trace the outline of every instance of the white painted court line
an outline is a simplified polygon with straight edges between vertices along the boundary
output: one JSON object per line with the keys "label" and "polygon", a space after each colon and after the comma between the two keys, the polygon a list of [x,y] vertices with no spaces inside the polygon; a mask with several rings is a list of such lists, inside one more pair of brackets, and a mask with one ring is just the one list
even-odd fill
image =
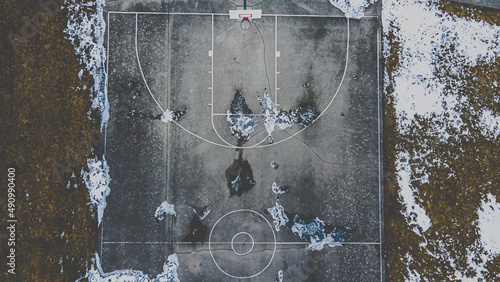
{"label": "white painted court line", "polygon": [[[346,52],[346,61],[342,78],[336,91],[332,98],[326,107],[310,125],[304,127],[298,131],[288,137],[273,143],[269,144],[261,145],[266,139],[264,139],[260,142],[256,144],[249,146],[239,146],[233,145],[223,139],[218,132],[214,124],[213,117],[211,115],[212,124],[214,131],[225,144],[222,144],[209,140],[194,133],[179,124],[178,122],[174,121],[172,122],[185,131],[194,136],[210,144],[222,147],[234,149],[245,148],[263,148],[273,146],[289,140],[297,135],[315,123],[329,108],[335,99],[339,92],[344,80],[346,75],[349,58],[350,30],[349,18],[346,18],[347,22],[347,29]],[[139,58],[137,44],[137,13],[134,12],[136,20],[135,45],[136,49],[136,53],[137,59],[144,83],[145,83],[149,93],[163,112],[164,112],[163,108],[159,105],[150,89],[143,73]],[[212,19],[212,67],[213,65],[213,28],[214,14],[210,14]],[[213,86],[211,87],[212,93],[212,113],[213,111]],[[212,78],[213,76],[213,68],[212,70]]]}
{"label": "white painted court line", "polygon": [[382,178],[381,148],[381,114],[380,109],[381,105],[380,86],[380,59],[381,31],[380,26],[377,30],[377,84],[378,106],[378,158],[379,180],[379,237],[380,245],[379,249],[380,253],[380,281],[383,281],[383,248],[382,244],[383,240],[382,231],[383,233],[382,226],[382,215],[383,209],[382,202],[383,186],[382,182],[383,176]]}
{"label": "white painted court line", "polygon": [[[134,14],[157,15],[194,15],[217,16],[228,16],[229,18],[229,13],[220,13],[198,12],[200,13],[192,12],[144,12],[122,11],[108,11],[108,13],[119,14]],[[266,16],[267,17],[301,17],[322,18],[346,18],[345,15],[322,15],[300,14],[262,14],[262,17]],[[360,18],[377,18],[380,16],[376,15],[374,16],[363,16]]]}
{"label": "white painted court line", "polygon": [[214,108],[214,52],[214,15],[211,15],[211,89],[211,121],[213,129],[216,134],[222,142],[229,146],[235,146],[225,140],[219,133],[215,125],[213,116]]}
{"label": "white painted court line", "polygon": [[239,115],[246,116],[265,116],[265,114],[236,114],[220,113],[214,113],[211,115],[218,116],[241,116]]}
{"label": "white painted court line", "polygon": [[[186,242],[178,241],[180,242],[172,241],[154,241],[146,242],[148,241],[143,242],[135,241],[136,242],[129,241],[131,242],[125,241],[109,241],[103,243],[106,244],[144,244],[148,245],[155,244],[183,244],[190,245],[194,242]],[[380,242],[339,242],[340,245],[380,245]],[[278,242],[277,240],[276,245],[309,245],[311,242]],[[255,242],[255,245],[271,245],[275,244],[275,242]],[[211,244],[226,244],[230,245],[232,243],[231,242],[211,242]],[[208,242],[197,242],[194,244],[208,244]],[[239,243],[235,242],[234,244],[247,244],[243,242]]]}
{"label": "white painted court line", "polygon": [[[107,16],[107,23],[106,21],[107,27],[106,25],[107,32],[106,37],[107,35],[106,60],[106,71],[105,88],[105,92],[107,93],[108,89],[109,71],[109,43],[110,31],[109,33],[110,27],[110,13],[108,13]],[[100,231],[100,242],[101,240],[100,247],[100,256],[102,259],[103,251],[103,243],[104,239],[103,235],[104,225],[104,221],[101,222]],[[104,128],[103,152],[103,156],[107,155],[106,154],[107,134],[107,124]],[[107,94],[106,94],[106,98],[109,101]]]}
{"label": "white painted court line", "polygon": [[156,99],[152,93],[147,82],[144,74],[142,68],[140,61],[138,50],[138,17],[136,13],[135,15],[135,48],[136,56],[138,64],[139,69],[142,77],[145,83],[145,85],[147,89],[154,101],[157,105],[162,111],[162,112],[166,112]]}
{"label": "white painted court line", "polygon": [[275,51],[274,55],[275,59],[275,100],[274,102],[277,106],[278,104],[278,86],[277,82],[278,70],[277,64],[278,58],[278,47],[277,42],[278,38],[277,23],[277,16],[275,16]]}
{"label": "white painted court line", "polygon": [[[167,76],[166,98],[167,104],[167,109],[170,109],[171,81],[171,35],[171,30],[173,23],[173,17],[169,16],[167,18],[167,42],[168,46],[167,59],[167,70],[169,70]],[[164,197],[168,203],[169,201],[170,167],[171,155],[171,142],[170,144],[171,137],[171,124],[167,122],[167,133],[164,137],[164,144],[166,144],[166,178],[165,195]],[[165,231],[167,235],[170,230],[172,236],[173,234],[173,221],[168,218],[165,226]],[[136,14],[136,19],[138,16]]]}

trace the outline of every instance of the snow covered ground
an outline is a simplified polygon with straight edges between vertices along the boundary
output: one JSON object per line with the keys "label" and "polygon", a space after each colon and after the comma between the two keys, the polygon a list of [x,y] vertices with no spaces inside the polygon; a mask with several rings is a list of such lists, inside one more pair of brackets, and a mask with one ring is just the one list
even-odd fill
{"label": "snow covered ground", "polygon": [[167,263],[164,263],[163,272],[157,275],[157,277],[152,279],[146,274],[141,271],[131,270],[128,269],[124,270],[116,270],[109,273],[105,273],[102,269],[99,256],[96,252],[94,259],[92,259],[93,263],[88,271],[87,270],[86,276],[78,280],[79,281],[99,282],[114,281],[124,281],[161,282],[179,282],[177,271],[179,264],[178,259],[176,254],[169,255],[167,259]]}
{"label": "snow covered ground", "polygon": [[[441,248],[433,251],[426,248],[432,235],[427,233],[433,225],[433,219],[426,210],[422,197],[426,192],[419,189],[436,178],[428,171],[449,170],[448,179],[455,179],[456,173],[450,166],[450,160],[437,158],[436,152],[442,155],[450,154],[438,152],[443,145],[455,140],[476,140],[478,132],[488,139],[498,143],[500,115],[489,107],[477,108],[471,107],[472,98],[465,93],[467,78],[472,76],[471,69],[479,65],[489,64],[499,58],[500,27],[486,22],[451,15],[439,9],[437,0],[383,0],[384,55],[386,59],[397,51],[398,64],[392,73],[385,71],[384,88],[393,90],[386,94],[392,98],[397,122],[397,129],[402,136],[417,136],[416,132],[425,132],[418,146],[410,149],[397,145],[396,166],[400,200],[404,208],[401,212],[406,219],[408,226],[425,242],[415,248],[424,248],[427,253],[434,257],[449,257],[448,249]],[[479,212],[478,230],[482,245],[489,254],[498,253],[500,242],[494,238],[492,224],[500,219],[500,210],[494,197],[490,193]],[[468,279],[476,280],[483,278],[481,271],[486,260],[494,257],[486,256],[479,246],[469,246],[469,266],[476,270],[476,276],[469,275]],[[419,272],[409,266],[407,279],[411,281],[421,280]],[[456,270],[453,279],[467,278],[452,259],[447,259]],[[498,81],[491,81],[492,91],[498,104]],[[417,259],[406,253],[407,266]],[[475,154],[471,152],[465,152],[460,146],[456,148],[458,153]],[[470,116],[477,117],[477,122],[472,123],[468,120]],[[478,264],[474,256],[482,258],[483,262]],[[459,191],[468,187],[455,187]]]}
{"label": "snow covered ground", "polygon": [[[107,90],[105,86],[107,76],[105,69],[106,54],[104,44],[106,25],[104,18],[103,10],[105,5],[105,0],[90,1],[85,4],[80,4],[79,1],[71,0],[66,0],[65,4],[68,8],[69,16],[67,27],[64,31],[67,35],[69,40],[74,44],[75,48],[76,54],[80,56],[80,60],[88,74],[92,76],[94,80],[91,96],[92,102],[92,108],[99,110],[101,117],[101,130],[105,127],[109,118],[109,102],[107,96]],[[80,78],[82,77],[84,70],[82,69],[79,74]],[[95,8],[95,12],[91,11]]]}
{"label": "snow covered ground", "polygon": [[330,3],[344,12],[346,17],[351,18],[359,19],[360,18],[364,15],[364,10],[371,4],[375,3],[377,1],[375,0],[330,0]]}
{"label": "snow covered ground", "polygon": [[500,200],[497,200],[496,197],[489,193],[484,201],[482,201],[482,205],[480,210],[478,210],[479,219],[478,226],[481,233],[481,240],[484,247],[488,253],[492,255],[496,255],[500,254],[500,238],[499,234],[500,218]]}
{"label": "snow covered ground", "polygon": [[109,194],[110,190],[108,186],[110,181],[109,172],[109,167],[104,157],[101,161],[96,157],[93,159],[88,159],[87,164],[89,169],[89,173],[82,171],[82,172],[86,185],[89,191],[90,201],[91,207],[97,209],[98,225],[100,225],[106,206],[106,198]]}

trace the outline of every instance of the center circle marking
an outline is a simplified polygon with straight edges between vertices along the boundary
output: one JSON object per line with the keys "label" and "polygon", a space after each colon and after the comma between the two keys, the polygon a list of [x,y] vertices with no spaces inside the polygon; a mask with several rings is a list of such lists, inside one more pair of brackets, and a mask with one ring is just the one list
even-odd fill
{"label": "center circle marking", "polygon": [[[233,251],[236,255],[243,256],[248,254],[253,250],[255,243],[253,238],[252,235],[246,232],[240,232],[236,234],[235,234],[232,239],[231,242],[231,247]],[[247,235],[247,237],[249,237],[251,241],[251,245],[252,244],[249,250],[243,253],[240,253],[235,250],[234,245],[234,241],[236,237],[240,236],[241,235]]]}
{"label": "center circle marking", "polygon": [[[226,275],[233,278],[240,279],[244,279],[256,277],[266,270],[271,264],[275,255],[277,245],[276,240],[276,235],[274,231],[273,227],[269,221],[261,214],[253,210],[249,209],[241,209],[239,210],[234,210],[227,213],[217,220],[215,224],[213,225],[209,235],[209,251],[213,261],[218,269]],[[269,228],[272,233],[273,237],[273,248],[271,257],[269,261],[265,267],[261,270],[253,275],[245,276],[239,276],[233,275],[223,270],[219,265],[215,259],[214,255],[212,251],[212,235],[215,228],[220,221],[224,218],[230,215],[236,213],[240,212],[249,212],[254,214],[263,219]],[[254,243],[252,247],[253,250]],[[237,235],[237,233],[233,238]],[[253,242],[253,236],[252,239]]]}

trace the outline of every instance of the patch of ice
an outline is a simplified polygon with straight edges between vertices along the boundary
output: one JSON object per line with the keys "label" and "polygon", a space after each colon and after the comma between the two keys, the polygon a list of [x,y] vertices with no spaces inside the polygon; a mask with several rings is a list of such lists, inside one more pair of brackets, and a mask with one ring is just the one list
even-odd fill
{"label": "patch of ice", "polygon": [[486,200],[483,200],[481,207],[478,213],[479,218],[478,225],[480,232],[481,241],[486,251],[491,255],[495,255],[500,254],[500,238],[498,228],[500,225],[500,201],[497,201],[496,197],[490,193],[489,193]]}
{"label": "patch of ice", "polygon": [[[64,31],[71,42],[74,46],[76,53],[80,58],[80,62],[84,65],[88,73],[93,77],[94,83],[91,94],[92,108],[100,110],[101,118],[101,132],[106,125],[109,118],[109,104],[107,96],[107,90],[105,86],[106,79],[105,64],[106,57],[104,43],[106,24],[104,18],[103,9],[105,4],[105,0],[99,0],[82,3],[76,0],[66,0],[65,5],[67,7],[69,15],[67,27]],[[84,70],[80,70],[78,75],[81,79]]]}
{"label": "patch of ice", "polygon": [[396,167],[398,179],[398,183],[400,188],[399,193],[404,208],[401,212],[406,219],[409,225],[413,227],[414,232],[419,235],[428,230],[432,223],[425,210],[425,209],[416,203],[415,190],[411,184],[411,168],[409,164],[410,154],[406,152],[404,153],[398,153],[396,161]]}
{"label": "patch of ice", "polygon": [[85,277],[80,278],[76,281],[103,282],[113,281],[130,282],[132,281],[137,282],[179,282],[177,271],[179,264],[176,254],[169,255],[167,259],[168,262],[163,265],[163,272],[157,275],[156,279],[152,279],[141,271],[127,269],[123,270],[116,270],[106,274],[101,267],[99,255],[96,252],[95,255],[92,259],[92,263],[89,270],[87,270]]}
{"label": "patch of ice", "polygon": [[482,130],[482,134],[487,137],[494,139],[498,138],[500,134],[500,116],[496,115],[490,110],[484,110],[481,116],[480,121],[480,125]]}
{"label": "patch of ice", "polygon": [[97,208],[98,226],[100,225],[106,204],[106,198],[109,194],[110,190],[108,186],[111,180],[109,174],[109,167],[103,155],[103,160],[99,160],[96,156],[94,159],[88,159],[87,164],[90,172],[84,172],[82,169],[83,176],[87,187],[89,191],[90,203],[92,208]]}
{"label": "patch of ice", "polygon": [[375,0],[330,0],[330,3],[344,12],[346,17],[349,18],[353,18],[357,19],[361,18],[364,14],[365,9],[371,4],[375,3],[377,1]]}
{"label": "patch of ice", "polygon": [[155,212],[155,218],[160,221],[164,219],[166,215],[169,215],[176,216],[176,213],[174,209],[174,205],[173,204],[169,204],[167,201],[163,201],[157,208]]}

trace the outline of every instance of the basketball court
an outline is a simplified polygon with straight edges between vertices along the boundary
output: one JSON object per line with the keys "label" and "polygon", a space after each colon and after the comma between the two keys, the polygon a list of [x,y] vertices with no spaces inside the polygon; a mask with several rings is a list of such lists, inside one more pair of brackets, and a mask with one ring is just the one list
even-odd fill
{"label": "basketball court", "polygon": [[[238,7],[226,1],[201,2],[197,8],[178,2],[170,3],[167,8],[153,5],[130,6],[125,10],[114,10],[111,3],[108,14],[108,96],[110,104],[110,118],[106,133],[105,155],[110,167],[111,189],[103,219],[99,249],[103,270],[135,269],[156,277],[169,254],[176,253],[179,258],[179,277],[181,281],[275,281],[279,270],[283,270],[284,281],[380,281],[383,273],[381,250],[382,246],[381,128],[379,55],[380,51],[378,8],[359,20],[347,19],[328,2],[301,7],[280,6],[278,1],[251,5],[248,9],[262,10],[262,14],[230,12]],[[317,217],[331,225],[353,228],[353,238],[337,247],[325,246],[320,252],[307,249],[308,244],[286,227],[275,230],[272,217],[264,212],[275,205],[275,197],[271,189],[273,181],[290,187],[290,191],[280,197],[280,202],[287,212]],[[320,114],[311,126],[294,125],[290,129],[273,131],[274,142],[270,145],[261,117],[261,109],[258,98],[262,98],[266,87],[278,109],[290,110],[304,104],[314,106]],[[236,90],[242,91],[247,104],[259,121],[248,142],[238,147],[236,137],[231,134],[227,113]],[[256,184],[240,196],[230,196],[225,173],[243,149],[242,158],[250,164]],[[203,242],[183,242],[195,213],[192,208],[209,207],[210,212],[202,222],[208,230]],[[168,216],[162,221],[154,220],[155,209],[164,201],[175,205],[176,216]],[[164,109],[187,111],[178,122],[165,123],[155,119]],[[233,17],[249,18],[250,26]],[[276,170],[270,166],[273,160],[280,165]],[[319,11],[315,16],[303,7]]]}

